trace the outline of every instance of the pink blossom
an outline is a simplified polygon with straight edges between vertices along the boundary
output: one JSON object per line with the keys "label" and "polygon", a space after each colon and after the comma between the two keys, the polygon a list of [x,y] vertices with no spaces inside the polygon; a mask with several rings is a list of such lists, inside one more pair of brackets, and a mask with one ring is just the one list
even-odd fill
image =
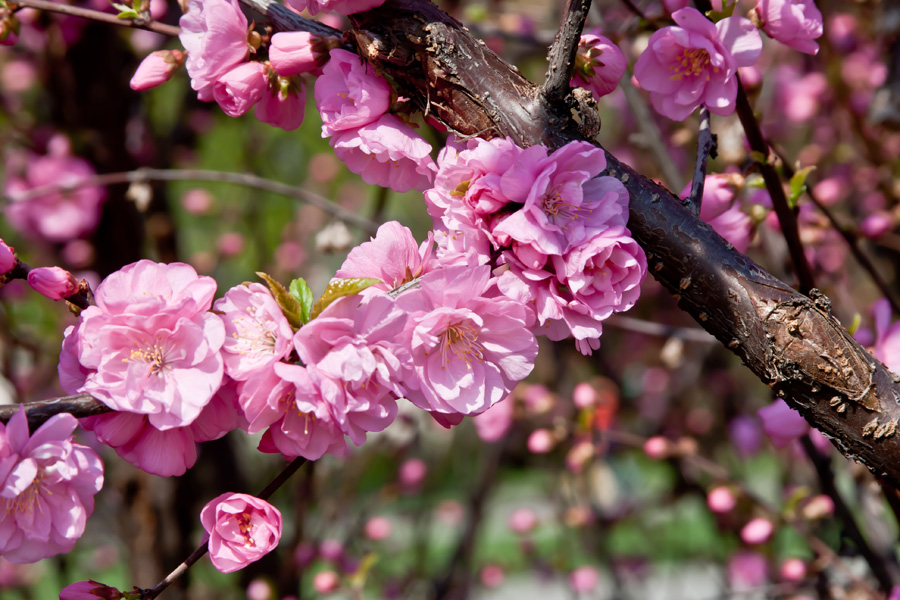
{"label": "pink blossom", "polygon": [[678,25],[663,28],[652,34],[647,48],[635,63],[635,76],[642,88],[650,92],[651,101],[657,112],[674,120],[682,121],[699,106],[704,105],[714,114],[727,115],[734,111],[737,88],[736,68],[752,66],[761,52],[761,40],[757,29],[749,20],[741,17],[728,17],[714,24],[696,9],[688,7],[676,11],[672,16]]}
{"label": "pink blossom", "polygon": [[391,88],[384,79],[375,75],[371,67],[356,54],[340,49],[333,49],[330,53],[330,60],[323,68],[321,76],[317,78],[314,90],[315,101],[323,122],[322,137],[330,137],[339,131],[356,129],[373,122],[386,113],[390,105]]}
{"label": "pink blossom", "polygon": [[729,512],[736,506],[737,502],[733,491],[727,486],[718,486],[709,491],[707,498],[707,505],[712,512],[719,513],[725,513]]}
{"label": "pink blossom", "polygon": [[239,65],[218,78],[213,85],[213,96],[215,100],[227,115],[233,117],[241,116],[264,97],[268,89],[268,83],[265,64],[258,62],[247,62]]}
{"label": "pink blossom", "polygon": [[757,413],[763,422],[763,428],[776,447],[783,448],[809,432],[809,425],[798,412],[790,408],[783,399],[778,399],[768,406],[761,409]]}
{"label": "pink blossom", "polygon": [[225,341],[222,349],[225,371],[231,378],[240,381],[246,380],[254,374],[272,368],[274,364],[291,353],[293,332],[282,311],[266,287],[258,283],[232,287],[222,299],[216,301],[214,307],[220,313],[225,326]]}
{"label": "pink blossom", "polygon": [[269,51],[269,60],[276,73],[281,76],[289,76],[307,73],[315,74],[328,59],[327,48],[323,39],[318,35],[308,32],[294,31],[296,32],[277,32],[272,36]]}
{"label": "pink blossom", "polygon": [[377,516],[368,520],[364,527],[364,531],[367,538],[374,541],[382,541],[390,537],[392,530],[392,525],[390,520],[383,516]]}
{"label": "pink blossom", "polygon": [[248,21],[241,11],[237,0],[187,0],[188,11],[179,19],[181,30],[179,37],[183,46],[188,52],[186,67],[191,80],[191,88],[198,92],[199,99],[205,101],[213,101],[213,85],[227,73],[245,61],[250,48],[248,42]]}
{"label": "pink blossom", "polygon": [[30,270],[27,276],[27,281],[32,288],[39,293],[52,300],[61,300],[75,294],[78,290],[78,283],[75,278],[71,273],[60,267],[38,267]]}
{"label": "pink blossom", "polygon": [[430,188],[436,168],[430,156],[431,145],[395,116],[385,113],[375,121],[356,129],[336,132],[330,143],[338,156],[352,172],[360,174],[364,182],[390,188],[400,193],[415,189],[422,191]]}
{"label": "pink blossom", "polygon": [[289,4],[299,11],[308,10],[311,15],[315,15],[322,11],[332,11],[344,15],[348,15],[367,10],[380,6],[386,0],[289,0]]}
{"label": "pink blossom", "polygon": [[217,570],[224,573],[230,573],[241,569],[272,551],[279,543],[282,531],[282,517],[280,512],[268,502],[246,494],[234,493],[224,493],[207,503],[202,510],[200,516],[202,525],[209,535],[209,553],[211,561]]}
{"label": "pink blossom", "polygon": [[816,6],[814,0],[757,0],[755,10],[760,22],[761,28],[771,37],[799,51],[813,55],[818,54],[819,46],[813,40],[823,35],[823,16]]}
{"label": "pink blossom", "polygon": [[434,267],[432,256],[433,241],[430,237],[418,247],[411,231],[396,221],[390,221],[381,225],[373,238],[352,249],[341,267],[336,273],[335,278],[352,278],[356,277],[380,279],[383,283],[368,288],[388,291],[432,271]]}
{"label": "pink blossom", "polygon": [[747,544],[761,544],[767,541],[771,536],[774,530],[773,524],[770,520],[759,517],[751,520],[741,529],[741,539]]}
{"label": "pink blossom", "polygon": [[754,588],[764,584],[767,580],[768,563],[766,557],[756,552],[748,551],[739,551],[729,560],[728,567],[728,577],[732,586],[738,589]]}
{"label": "pink blossom", "polygon": [[398,479],[401,486],[406,492],[411,492],[419,488],[425,479],[428,470],[425,462],[417,458],[413,458],[405,461],[401,466],[398,473]]}
{"label": "pink blossom", "polygon": [[313,579],[313,586],[316,592],[320,594],[327,594],[335,591],[339,589],[341,584],[339,575],[334,570],[326,570],[316,573]]}
{"label": "pink blossom", "polygon": [[[740,209],[740,204],[736,201],[734,188],[728,175],[716,174],[706,175],[702,197],[700,217],[709,224],[724,238],[740,252],[745,252],[749,246],[753,225],[752,219]],[[680,197],[687,198],[690,193],[691,184],[687,184]]]}
{"label": "pink blossom", "polygon": [[56,414],[30,435],[25,409],[21,407],[6,425],[0,424],[0,556],[13,563],[27,563],[70,551],[84,531],[86,521],[93,511],[95,495],[103,485],[103,467],[99,457],[93,450],[72,441],[72,434],[77,426],[77,420],[69,414]]}
{"label": "pink blossom", "polygon": [[800,558],[790,558],[784,561],[783,561],[779,570],[782,581],[799,582],[801,581],[806,577],[807,571],[806,565]]}
{"label": "pink blossom", "polygon": [[537,342],[525,324],[528,319],[527,308],[517,302],[487,295],[492,287],[488,267],[450,267],[427,274],[420,281],[421,288],[401,294],[396,303],[410,314],[405,336],[411,356],[413,373],[403,381],[408,388],[407,398],[419,407],[443,413],[478,414],[505,398],[515,384],[531,372],[537,352]]}
{"label": "pink blossom", "polygon": [[93,580],[87,580],[68,585],[59,592],[59,600],[119,600],[125,597],[118,589],[112,587]]}
{"label": "pink blossom", "polygon": [[572,591],[578,594],[590,594],[595,590],[599,582],[599,575],[596,569],[590,566],[583,566],[574,570],[569,576],[569,584]]}
{"label": "pink blossom", "polygon": [[88,161],[70,155],[68,140],[58,135],[49,145],[49,154],[40,156],[29,153],[12,153],[6,162],[4,193],[11,201],[4,206],[4,212],[11,226],[19,232],[53,242],[63,242],[91,233],[99,222],[101,205],[105,196],[105,189],[97,186],[83,186],[61,192],[52,192],[26,200],[19,199],[20,195],[34,188],[46,186],[73,186],[82,180],[95,176],[95,171]]}
{"label": "pink blossom", "polygon": [[0,275],[4,275],[14,269],[18,263],[18,258],[15,252],[15,249],[7,244],[0,238]]}
{"label": "pink blossom", "polygon": [[579,44],[571,84],[573,88],[579,86],[589,90],[598,99],[612,92],[617,86],[627,67],[627,62],[623,53],[611,40],[599,34],[597,31],[582,35]]}
{"label": "pink blossom", "polygon": [[396,398],[404,396],[405,389],[400,385],[407,360],[405,350],[393,342],[403,333],[407,317],[387,295],[372,296],[361,303],[360,296],[349,296],[337,300],[318,316],[303,327],[294,336],[294,347],[320,397],[329,407],[335,421],[357,446],[365,441],[367,432],[383,431],[396,417]]}
{"label": "pink blossom", "polygon": [[137,91],[150,89],[168,81],[179,67],[183,65],[186,57],[184,52],[177,50],[161,50],[152,53],[142,60],[130,82],[130,87]]}
{"label": "pink blossom", "polygon": [[507,523],[509,528],[514,532],[520,534],[528,534],[536,528],[538,521],[537,517],[533,510],[526,508],[518,508],[509,517]]}
{"label": "pink blossom", "polygon": [[873,356],[883,362],[888,369],[895,373],[900,372],[900,322],[891,322],[892,309],[889,302],[885,297],[874,303],[872,310],[874,317],[876,339],[873,350]]}
{"label": "pink blossom", "polygon": [[476,428],[476,432],[481,440],[485,442],[494,442],[499,440],[504,437],[511,427],[513,422],[513,411],[515,402],[511,394],[510,396],[492,406],[491,408],[473,418],[473,422]]}
{"label": "pink blossom", "polygon": [[305,116],[306,98],[305,88],[301,81],[294,85],[289,85],[284,89],[269,89],[255,106],[253,115],[260,121],[288,131],[293,131],[301,125]]}
{"label": "pink blossom", "polygon": [[63,345],[60,373],[77,373],[66,354],[69,349],[76,358],[80,370],[87,372],[86,379],[77,391],[90,393],[115,410],[148,415],[150,423],[161,430],[186,426],[193,422],[220,387],[223,374],[223,360],[220,352],[225,336],[225,329],[220,317],[208,312],[215,289],[215,282],[210,277],[199,277],[191,266],[179,263],[168,265],[145,260],[127,266],[108,277],[99,285],[95,294],[96,304],[82,311],[78,326],[68,333],[73,339]]}
{"label": "pink blossom", "polygon": [[480,577],[482,584],[489,588],[495,588],[500,586],[505,580],[506,575],[502,567],[495,565],[487,565],[481,570]]}

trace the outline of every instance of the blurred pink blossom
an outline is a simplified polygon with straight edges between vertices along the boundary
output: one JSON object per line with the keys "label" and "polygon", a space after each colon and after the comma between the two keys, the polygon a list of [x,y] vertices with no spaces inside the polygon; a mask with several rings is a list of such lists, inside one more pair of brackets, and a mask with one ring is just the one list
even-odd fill
{"label": "blurred pink blossom", "polygon": [[118,600],[124,597],[118,589],[93,580],[87,580],[68,585],[59,592],[59,600]]}
{"label": "blurred pink blossom", "polygon": [[406,490],[412,491],[420,487],[427,476],[427,466],[425,462],[417,458],[405,460],[398,471],[398,479],[401,486]]}
{"label": "blurred pink blossom", "polygon": [[495,442],[503,438],[512,426],[515,402],[511,393],[503,400],[494,405],[487,410],[473,418],[473,422],[476,428],[476,432],[481,440],[488,443]]}
{"label": "blurred pink blossom", "polygon": [[757,587],[765,583],[768,578],[768,563],[766,558],[762,555],[758,553],[750,551],[740,551],[731,557],[728,564],[728,574],[729,580],[732,586],[738,589],[744,589]]}
{"label": "blurred pink blossom", "polygon": [[495,588],[500,586],[504,581],[506,576],[504,570],[499,565],[488,565],[481,569],[480,578],[483,585],[488,588]]}
{"label": "blurred pink blossom", "polygon": [[730,511],[736,506],[737,501],[733,491],[727,486],[717,486],[708,492],[707,499],[707,505],[712,512],[719,513],[725,513]]}
{"label": "blurred pink blossom", "polygon": [[753,545],[765,543],[771,536],[774,530],[773,524],[770,520],[759,517],[751,520],[742,528],[740,535],[744,543]]}
{"label": "blurred pink blossom", "polygon": [[762,28],[769,36],[795,49],[805,53],[814,55],[818,53],[819,47],[813,40],[823,35],[823,18],[821,13],[815,5],[814,0],[757,0],[755,10]]}
{"label": "blurred pink blossom", "polygon": [[776,447],[781,448],[785,447],[809,432],[810,428],[806,421],[797,411],[790,408],[783,399],[777,399],[771,404],[761,409],[757,413],[762,420],[764,430]]}
{"label": "blurred pink blossom", "polygon": [[181,198],[181,204],[185,211],[192,214],[199,215],[208,212],[212,205],[214,198],[210,192],[204,189],[192,189],[184,193]]}
{"label": "blurred pink blossom", "polygon": [[328,570],[317,572],[313,578],[313,587],[317,593],[324,594],[330,593],[340,588],[340,580],[339,575],[334,571]]}
{"label": "blurred pink blossom", "polygon": [[382,541],[390,537],[392,529],[392,525],[390,520],[383,516],[376,516],[368,520],[364,527],[364,531],[367,538],[374,541]]}
{"label": "blurred pink blossom", "polygon": [[789,558],[782,562],[780,569],[780,576],[783,581],[797,582],[801,581],[806,577],[807,569],[806,565],[803,560],[796,558]]}
{"label": "blurred pink blossom", "polygon": [[237,571],[258,560],[275,548],[279,543],[282,531],[282,515],[276,508],[265,501],[247,494],[233,493],[224,493],[207,503],[202,510],[200,517],[202,525],[209,535],[209,555],[213,564],[219,572],[228,573]]}
{"label": "blurred pink blossom", "polygon": [[580,566],[569,574],[569,585],[573,592],[577,594],[590,594],[595,591],[599,583],[599,574],[595,568],[590,566]]}
{"label": "blurred pink blossom", "polygon": [[510,529],[514,532],[520,534],[526,534],[534,530],[537,525],[537,517],[532,509],[526,508],[518,508],[510,516],[507,522]]}
{"label": "blurred pink blossom", "polygon": [[552,433],[546,429],[537,429],[530,434],[527,442],[527,446],[530,452],[534,454],[544,454],[549,452],[555,444]]}
{"label": "blurred pink blossom", "polygon": [[18,259],[14,248],[10,246],[0,238],[0,275],[4,275],[13,269],[18,263]]}
{"label": "blurred pink blossom", "polygon": [[[742,211],[729,176],[725,174],[711,174],[706,176],[701,202],[700,218],[708,223],[740,252],[746,252],[749,245],[753,227],[752,217]],[[691,183],[681,193],[681,198],[687,198],[690,193]]]}

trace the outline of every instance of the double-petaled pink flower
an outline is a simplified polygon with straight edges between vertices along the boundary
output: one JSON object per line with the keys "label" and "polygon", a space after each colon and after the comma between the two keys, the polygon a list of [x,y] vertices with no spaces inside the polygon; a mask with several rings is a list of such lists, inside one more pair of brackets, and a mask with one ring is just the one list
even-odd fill
{"label": "double-petaled pink flower", "polygon": [[635,63],[635,76],[641,87],[649,92],[652,103],[657,112],[674,120],[682,121],[700,106],[705,106],[714,114],[727,115],[734,112],[737,89],[737,68],[753,65],[760,54],[762,44],[757,28],[747,19],[740,17],[728,17],[714,24],[696,9],[687,7],[674,12],[672,16],[677,25],[662,28],[651,36],[647,47]]}
{"label": "double-petaled pink flower", "polygon": [[376,291],[386,292],[423,275],[435,268],[435,261],[432,256],[434,243],[431,236],[418,246],[411,231],[396,221],[391,221],[381,225],[374,238],[352,249],[334,277],[341,278],[375,278],[384,282],[363,290],[363,294],[368,295]]}
{"label": "double-petaled pink flower", "polygon": [[261,499],[246,494],[236,493],[224,493],[205,505],[200,516],[202,525],[209,535],[208,543],[210,559],[217,570],[224,573],[237,571],[258,560],[273,550],[279,543],[282,531],[282,517],[278,509]]}
{"label": "double-petaled pink flower", "polygon": [[181,43],[188,52],[186,67],[191,80],[191,85],[202,101],[213,101],[213,85],[230,71],[246,61],[250,48],[248,41],[248,21],[241,11],[237,0],[187,0],[187,11],[181,18],[179,22],[181,29],[179,36]]}
{"label": "double-petaled pink flower", "polygon": [[30,435],[25,410],[20,408],[6,426],[0,423],[0,556],[14,563],[28,563],[70,551],[84,531],[86,521],[93,511],[93,498],[103,485],[103,468],[99,456],[92,450],[71,440],[78,421],[69,414],[55,415]]}

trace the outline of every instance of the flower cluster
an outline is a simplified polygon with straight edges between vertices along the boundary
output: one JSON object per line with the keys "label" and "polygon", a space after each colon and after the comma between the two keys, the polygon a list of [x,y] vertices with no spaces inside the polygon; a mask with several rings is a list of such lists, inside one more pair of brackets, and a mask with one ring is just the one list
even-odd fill
{"label": "flower cluster", "polygon": [[635,303],[646,271],[646,257],[627,229],[628,195],[622,183],[611,177],[597,177],[607,167],[603,151],[585,142],[573,142],[548,155],[545,146],[520,149],[510,139],[472,140],[463,148],[446,147],[439,156],[435,187],[425,193],[428,209],[435,222],[441,260],[463,264],[499,264],[497,286],[501,294],[533,309],[538,322],[534,327],[556,341],[572,335],[583,354],[599,347],[602,321],[615,312],[626,310]]}
{"label": "flower cluster", "polygon": [[387,82],[373,73],[372,68],[353,53],[340,49],[333,49],[330,54],[330,59],[315,84],[315,100],[323,121],[322,136],[331,138],[330,142],[336,154],[353,172],[361,175],[363,181],[403,192],[413,189],[424,190],[430,187],[434,174],[434,163],[430,156],[431,146],[402,121],[387,112],[391,102],[391,89]]}
{"label": "flower cluster", "polygon": [[93,450],[72,441],[72,434],[78,423],[70,414],[56,414],[30,435],[25,409],[19,409],[6,426],[0,423],[0,556],[14,563],[27,563],[70,551],[84,531],[86,521],[93,511],[93,498],[103,485],[103,468],[99,457]]}

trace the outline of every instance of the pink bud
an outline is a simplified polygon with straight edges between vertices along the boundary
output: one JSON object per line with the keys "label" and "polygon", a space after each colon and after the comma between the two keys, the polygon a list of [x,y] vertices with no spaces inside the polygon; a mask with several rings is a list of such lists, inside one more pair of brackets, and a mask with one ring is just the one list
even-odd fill
{"label": "pink bud", "polygon": [[39,267],[31,270],[27,276],[27,281],[32,288],[39,293],[53,300],[60,300],[69,297],[78,291],[78,284],[73,275],[64,269],[57,267]]}
{"label": "pink bud", "polygon": [[725,513],[730,511],[736,506],[736,499],[731,489],[726,486],[719,486],[714,488],[708,493],[707,502],[709,509],[715,513]]}
{"label": "pink bud", "polygon": [[335,562],[339,562],[344,554],[344,549],[342,544],[340,541],[333,539],[324,539],[319,546],[319,552],[322,558]]}
{"label": "pink bud", "polygon": [[263,579],[258,578],[251,581],[246,590],[247,600],[269,600],[273,592],[271,585]]}
{"label": "pink bud", "polygon": [[781,566],[780,571],[781,578],[785,581],[795,582],[803,580],[806,575],[806,564],[801,560],[797,558],[792,558],[784,561]]}
{"label": "pink bud", "polygon": [[118,600],[124,597],[122,593],[117,589],[92,580],[88,580],[75,583],[65,587],[59,592],[59,600]]}
{"label": "pink bud", "polygon": [[0,238],[0,275],[10,272],[16,265],[18,261],[14,248],[8,245]]}
{"label": "pink bud", "polygon": [[245,239],[243,235],[237,232],[227,232],[220,236],[217,242],[217,247],[221,256],[228,257],[238,255],[244,250],[245,244]]}
{"label": "pink bud", "polygon": [[573,592],[589,594],[595,590],[599,582],[599,574],[592,566],[583,566],[574,570],[569,576],[569,585]]}
{"label": "pink bud", "polygon": [[269,59],[272,66],[280,76],[289,76],[316,72],[328,58],[327,50],[323,53],[316,50],[316,46],[322,44],[321,38],[313,33],[296,31],[297,32],[279,32],[272,35],[269,51]]}
{"label": "pink bud", "polygon": [[831,516],[834,512],[834,502],[829,496],[820,494],[812,497],[802,506],[801,513],[804,518],[811,520],[817,520]]}
{"label": "pink bud", "polygon": [[496,565],[488,565],[483,568],[480,574],[481,581],[484,586],[490,588],[495,588],[500,586],[505,579],[505,573],[501,567]]}
{"label": "pink bud", "polygon": [[382,516],[378,516],[372,518],[367,521],[364,528],[366,537],[374,541],[381,541],[386,539],[391,536],[392,526],[390,520]]}
{"label": "pink bud", "polygon": [[882,212],[876,212],[864,218],[860,226],[861,231],[866,237],[873,238],[878,238],[891,230],[894,226],[894,222],[889,214]]}
{"label": "pink bud", "polygon": [[508,525],[510,529],[516,533],[525,534],[533,530],[537,524],[537,518],[535,514],[531,509],[525,508],[519,508],[512,513],[508,520]]}
{"label": "pink bud", "polygon": [[595,447],[593,442],[587,439],[583,439],[573,445],[567,454],[566,459],[566,464],[569,470],[576,473],[581,472],[584,467],[595,455]]}
{"label": "pink bud", "polygon": [[184,193],[181,198],[181,204],[186,212],[197,215],[206,213],[212,205],[213,201],[213,197],[211,193],[203,189],[193,189]]}
{"label": "pink bud", "polygon": [[643,450],[647,456],[652,459],[662,459],[668,456],[669,450],[669,442],[661,436],[655,436],[648,439],[644,444]]}
{"label": "pink bud", "polygon": [[267,93],[268,83],[265,73],[265,66],[258,62],[247,62],[239,65],[231,70],[214,83],[213,88],[214,99],[228,116],[235,117],[243,115]]}
{"label": "pink bud", "polygon": [[335,571],[327,570],[316,574],[313,579],[313,586],[316,591],[321,594],[328,593],[335,591],[340,588],[340,580],[338,575]]}
{"label": "pink bud", "polygon": [[580,409],[585,409],[595,404],[597,399],[597,391],[593,386],[585,382],[577,384],[573,392],[573,401],[576,407]]}
{"label": "pink bud", "polygon": [[550,451],[554,445],[554,441],[551,432],[545,429],[538,429],[531,433],[528,439],[527,444],[529,451],[535,454],[544,454]]}
{"label": "pink bud", "polygon": [[150,54],[140,63],[130,83],[132,89],[139,91],[150,89],[168,81],[176,70],[183,64],[186,56],[184,52],[177,50],[160,50]]}
{"label": "pink bud", "polygon": [[404,488],[410,490],[418,488],[424,480],[427,474],[427,466],[425,462],[420,459],[415,458],[404,461],[399,470],[398,477],[400,485]]}
{"label": "pink bud", "polygon": [[572,85],[586,88],[594,94],[595,98],[600,98],[612,92],[617,86],[627,67],[627,61],[621,50],[610,39],[595,33],[589,33],[581,36],[575,61],[575,68],[573,72]]}
{"label": "pink bud", "polygon": [[741,529],[741,539],[747,544],[761,544],[767,541],[773,533],[773,523],[767,519],[759,517],[751,520]]}

